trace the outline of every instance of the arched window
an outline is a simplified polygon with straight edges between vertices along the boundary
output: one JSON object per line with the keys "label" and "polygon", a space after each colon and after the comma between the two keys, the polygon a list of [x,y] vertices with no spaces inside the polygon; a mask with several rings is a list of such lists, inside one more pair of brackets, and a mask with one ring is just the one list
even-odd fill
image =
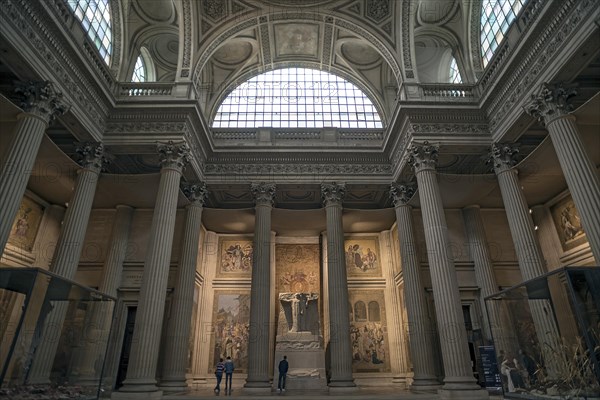
{"label": "arched window", "polygon": [[367,321],[367,311],[365,303],[362,301],[357,301],[354,306],[354,321],[356,322]]}
{"label": "arched window", "polygon": [[370,301],[368,305],[369,321],[373,322],[377,322],[381,320],[380,309],[379,303],[376,301]]}
{"label": "arched window", "polygon": [[145,47],[141,47],[139,56],[136,60],[133,71],[131,81],[134,82],[151,82],[156,80],[155,75],[154,65],[151,57],[149,52]]}
{"label": "arched window", "polygon": [[451,61],[450,66],[449,77],[450,83],[457,84],[463,83],[462,82],[462,78],[459,71],[456,59],[453,57]]}
{"label": "arched window", "polygon": [[112,54],[111,14],[110,11],[109,0],[67,0],[67,3],[81,23],[83,27],[103,58],[107,65],[110,65],[110,58]]}
{"label": "arched window", "polygon": [[353,84],[335,75],[317,70],[301,68],[287,68],[267,72],[250,79],[233,90],[220,105],[213,122],[213,128],[242,127],[246,128],[269,127],[295,128],[300,127],[318,128],[325,127],[352,128],[382,128],[381,119],[373,103],[364,92]]}
{"label": "arched window", "polygon": [[484,68],[489,63],[495,51],[502,41],[511,24],[519,13],[528,0],[484,0],[482,5],[481,22],[481,49]]}

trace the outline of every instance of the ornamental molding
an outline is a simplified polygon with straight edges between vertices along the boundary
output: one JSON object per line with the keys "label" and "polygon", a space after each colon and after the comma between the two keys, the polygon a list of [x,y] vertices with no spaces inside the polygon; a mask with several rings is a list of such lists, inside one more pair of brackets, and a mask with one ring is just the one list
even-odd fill
{"label": "ornamental molding", "polygon": [[117,122],[119,123],[109,122],[105,130],[105,133],[110,134],[143,134],[148,133],[157,134],[159,133],[164,134],[168,133],[187,134],[189,130],[189,125],[185,122]]}
{"label": "ornamental molding", "polygon": [[435,170],[438,160],[439,150],[439,146],[430,144],[427,140],[422,144],[414,143],[411,147],[408,154],[408,162],[412,167],[416,173],[426,170]]}
{"label": "ornamental molding", "polygon": [[411,23],[412,22],[410,18],[416,13],[415,2],[409,1],[404,1],[402,4],[402,21],[401,25],[402,29],[402,51],[404,67],[405,77],[408,79],[415,79],[412,63],[412,54]]}
{"label": "ornamental molding", "polygon": [[77,58],[69,48],[58,39],[65,34],[54,28],[55,22],[48,19],[48,14],[43,8],[41,2],[34,2],[23,0],[5,0],[2,5],[3,10],[0,14],[0,20],[3,25],[5,34],[9,33],[8,37],[14,36],[19,38],[19,43],[11,42],[17,47],[23,47],[24,42],[29,43],[32,51],[38,55],[38,61],[43,63],[52,74],[56,77],[55,81],[60,83],[60,89],[65,95],[73,106],[71,110],[90,121],[90,126],[96,128],[97,137],[104,131],[105,117],[108,113],[108,107],[100,98],[92,83],[85,79],[81,70],[75,66],[73,60]]}
{"label": "ornamental molding", "polygon": [[344,183],[339,183],[334,182],[330,183],[321,183],[321,198],[322,196],[324,206],[326,207],[330,205],[341,205],[346,194],[346,188]]}
{"label": "ornamental molding", "polygon": [[503,86],[494,90],[498,94],[486,109],[486,113],[489,117],[491,130],[499,129],[501,121],[515,108],[516,104],[522,101],[525,94],[530,92],[542,72],[546,71],[547,64],[553,62],[557,52],[561,49],[571,34],[576,31],[583,19],[594,14],[594,8],[598,3],[594,0],[569,0],[561,3],[562,7],[554,13],[553,17],[543,18],[538,22],[546,28],[534,44],[522,50],[523,56],[519,65],[505,72],[506,79],[501,80]]}
{"label": "ornamental molding", "polygon": [[552,85],[544,83],[537,95],[533,94],[530,103],[524,107],[525,112],[534,117],[543,124],[547,125],[554,120],[561,117],[569,114],[575,108],[570,102],[571,98],[578,94],[574,86],[563,86],[562,84]]}
{"label": "ornamental molding", "polygon": [[251,183],[250,190],[256,205],[262,205],[273,206],[276,189],[276,185],[273,183],[269,183],[262,182],[258,183]]}
{"label": "ornamental molding", "polygon": [[416,191],[416,184],[406,184],[392,183],[390,187],[390,196],[396,208],[397,207],[407,205],[414,195]]}
{"label": "ornamental molding", "polygon": [[208,191],[204,182],[189,184],[191,183],[182,183],[180,186],[182,191],[188,200],[194,205],[203,206],[207,198],[209,191]]}
{"label": "ornamental molding", "polygon": [[229,176],[248,176],[257,175],[262,176],[266,175],[275,177],[304,176],[322,177],[351,175],[352,176],[362,175],[367,176],[379,175],[382,176],[388,176],[392,173],[390,164],[317,164],[313,163],[309,164],[272,163],[268,164],[220,164],[207,162],[204,166],[204,172],[206,176],[222,175]]}
{"label": "ornamental molding", "polygon": [[161,168],[169,168],[179,170],[177,171],[182,171],[185,166],[190,162],[191,157],[189,148],[186,142],[175,143],[171,140],[166,143],[157,143],[157,149],[161,166]]}
{"label": "ornamental molding", "polygon": [[25,82],[17,82],[15,89],[15,93],[18,100],[18,104],[25,112],[33,114],[42,119],[47,123],[51,122],[55,118],[69,111],[70,105],[64,102],[62,93],[56,90],[52,82],[31,81]]}
{"label": "ornamental molding", "polygon": [[106,167],[110,162],[106,152],[102,143],[83,142],[76,145],[75,149],[77,161],[80,166],[85,169],[89,169],[98,173]]}
{"label": "ornamental molding", "polygon": [[489,135],[490,132],[488,124],[454,123],[436,123],[432,124],[426,123],[411,123],[409,127],[409,132],[413,134],[426,134],[449,135],[459,135],[463,134],[474,135]]}
{"label": "ornamental molding", "polygon": [[496,175],[509,170],[517,164],[519,160],[519,145],[514,143],[493,143],[486,163],[492,165]]}
{"label": "ornamental molding", "polygon": [[191,63],[192,31],[192,21],[191,0],[181,0],[182,7],[183,21],[183,52],[181,72],[181,77],[188,77]]}

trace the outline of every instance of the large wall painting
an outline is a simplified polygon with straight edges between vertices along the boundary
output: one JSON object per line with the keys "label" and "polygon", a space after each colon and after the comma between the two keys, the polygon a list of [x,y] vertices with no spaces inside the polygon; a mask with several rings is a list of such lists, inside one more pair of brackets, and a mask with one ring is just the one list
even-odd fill
{"label": "large wall painting", "polygon": [[251,237],[221,237],[219,240],[219,259],[217,273],[217,277],[251,277],[251,273],[253,257],[253,242]]}
{"label": "large wall painting", "polygon": [[12,227],[8,241],[9,243],[27,251],[31,251],[33,247],[43,214],[43,208],[28,197],[23,197],[18,211]]}
{"label": "large wall painting", "polygon": [[345,256],[347,273],[349,277],[354,277],[375,276],[380,277],[382,272],[379,254],[379,242],[377,237],[347,237],[345,241]]}
{"label": "large wall painting", "polygon": [[250,296],[249,291],[215,291],[215,295],[213,309],[213,318],[214,334],[211,342],[212,356],[209,362],[209,370],[214,372],[215,365],[221,358],[225,359],[229,356],[233,361],[235,366],[236,372],[246,372],[248,365],[249,318],[250,308]]}
{"label": "large wall painting", "polygon": [[566,251],[574,248],[584,243],[586,243],[587,239],[583,230],[579,214],[570,195],[552,206],[551,212],[563,250]]}
{"label": "large wall painting", "polygon": [[320,253],[318,244],[277,244],[275,249],[276,261],[276,290],[277,294],[286,292],[299,293],[320,293],[319,262]]}
{"label": "large wall painting", "polygon": [[389,357],[389,351],[385,310],[384,290],[349,290],[350,328],[352,351],[352,360],[353,372],[389,372],[391,369]]}

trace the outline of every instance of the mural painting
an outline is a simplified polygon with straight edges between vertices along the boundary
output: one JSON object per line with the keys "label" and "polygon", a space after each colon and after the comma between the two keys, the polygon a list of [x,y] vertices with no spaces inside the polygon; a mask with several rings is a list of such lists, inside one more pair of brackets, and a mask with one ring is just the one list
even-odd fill
{"label": "mural painting", "polygon": [[576,247],[586,242],[586,237],[581,224],[580,218],[571,196],[568,196],[557,203],[551,208],[551,212],[563,250],[566,251]]}
{"label": "mural painting", "polygon": [[373,290],[369,291],[361,290],[350,290],[349,294],[350,320],[350,328],[352,351],[352,358],[353,372],[389,372],[390,368],[389,351],[385,313],[385,309],[384,294],[383,290]]}
{"label": "mural painting", "polygon": [[37,233],[43,214],[43,208],[32,200],[27,197],[23,197],[17,215],[13,224],[8,242],[24,250],[31,251],[33,247]]}
{"label": "mural painting", "polygon": [[246,372],[248,364],[248,354],[249,328],[250,296],[249,291],[226,292],[222,291],[216,291],[214,300],[213,313],[214,334],[211,346],[213,350],[213,354],[209,362],[209,370],[214,372],[214,367],[221,358],[225,359],[229,356],[233,361],[235,366],[236,372]]}
{"label": "mural painting", "polygon": [[379,255],[379,245],[377,237],[356,237],[345,239],[345,254],[347,274],[354,277],[361,276],[381,276],[382,272]]}
{"label": "mural painting", "polygon": [[217,276],[224,277],[228,276],[241,277],[250,277],[253,258],[253,243],[252,238],[244,237],[239,237],[235,238],[229,237],[223,237],[219,239],[219,267],[217,272]]}

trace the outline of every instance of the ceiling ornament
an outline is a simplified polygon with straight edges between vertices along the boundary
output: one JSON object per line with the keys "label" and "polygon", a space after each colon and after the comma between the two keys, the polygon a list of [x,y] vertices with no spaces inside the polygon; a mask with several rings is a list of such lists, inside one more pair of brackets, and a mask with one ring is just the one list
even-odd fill
{"label": "ceiling ornament", "polygon": [[380,22],[390,15],[391,6],[390,5],[390,0],[366,0],[366,13],[365,11],[366,16],[372,19],[378,23]]}

